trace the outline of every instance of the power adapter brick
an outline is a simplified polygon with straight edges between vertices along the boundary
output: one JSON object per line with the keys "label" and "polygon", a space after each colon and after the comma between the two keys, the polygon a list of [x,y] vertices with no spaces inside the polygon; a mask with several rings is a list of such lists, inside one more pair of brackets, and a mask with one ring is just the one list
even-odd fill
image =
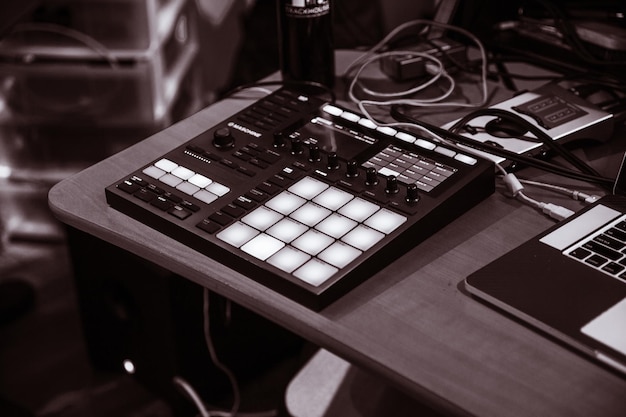
{"label": "power adapter brick", "polygon": [[[384,57],[380,61],[380,68],[383,73],[395,81],[400,82],[413,80],[427,76],[426,65],[429,61],[421,56],[414,56],[408,55],[396,55]],[[446,69],[453,68],[455,63],[463,65],[467,62],[466,53],[466,46],[460,43],[445,37],[433,39],[402,49],[409,51],[413,51],[434,56],[441,61]]]}

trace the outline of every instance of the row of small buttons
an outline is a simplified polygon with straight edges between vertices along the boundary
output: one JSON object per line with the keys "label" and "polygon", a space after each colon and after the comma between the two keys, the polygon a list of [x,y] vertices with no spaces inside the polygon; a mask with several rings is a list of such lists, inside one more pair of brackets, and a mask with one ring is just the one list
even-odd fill
{"label": "row of small buttons", "polygon": [[328,103],[321,109],[326,113],[333,116],[341,118],[369,129],[374,130],[389,136],[394,137],[405,142],[414,144],[424,149],[430,150],[454,159],[459,161],[467,165],[474,165],[478,162],[476,158],[455,151],[449,148],[443,147],[425,139],[417,137],[408,133],[400,131],[388,126],[379,126],[369,119],[348,111],[342,109]]}
{"label": "row of small buttons", "polygon": [[615,277],[626,280],[626,220],[622,217],[605,230],[589,237],[567,253],[571,257],[587,264]]}
{"label": "row of small buttons", "polygon": [[[236,158],[242,161],[247,162],[255,167],[263,169],[276,162],[280,159],[280,155],[270,150],[264,149],[253,143],[231,153]],[[208,151],[197,145],[187,145],[185,152],[186,154],[209,163],[213,162],[217,162],[226,167],[234,170],[250,177],[254,176],[258,173],[254,170],[240,165],[231,159],[225,158],[215,153]]]}
{"label": "row of small buttons", "polygon": [[145,168],[142,172],[146,175],[180,191],[201,201],[208,204],[223,196],[229,192],[230,188],[203,175],[195,172],[168,159],[164,158]]}
{"label": "row of small buttons", "polygon": [[117,188],[129,194],[133,195],[139,199],[163,211],[168,213],[181,220],[183,220],[190,216],[193,212],[197,212],[201,207],[187,200],[176,194],[168,192],[154,184],[150,183],[144,179],[136,176],[134,176],[117,185]]}
{"label": "row of small buttons", "polygon": [[389,146],[363,164],[364,167],[374,167],[378,173],[386,177],[390,175],[395,177],[400,181],[406,184],[414,183],[422,191],[430,192],[437,186],[454,174],[458,170],[454,168],[414,153],[409,153],[395,146]]}

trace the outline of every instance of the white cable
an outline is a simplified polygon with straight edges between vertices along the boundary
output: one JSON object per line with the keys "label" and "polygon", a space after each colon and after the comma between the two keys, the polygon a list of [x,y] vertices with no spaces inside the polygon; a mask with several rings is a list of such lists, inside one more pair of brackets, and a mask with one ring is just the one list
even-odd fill
{"label": "white cable", "polygon": [[587,204],[591,204],[601,198],[597,195],[588,194],[577,190],[575,190],[565,187],[547,183],[529,180],[520,179],[519,181],[524,184],[531,185],[546,189],[570,196],[573,200],[581,201]]}
{"label": "white cable", "polygon": [[181,377],[175,375],[173,381],[177,386],[183,390],[189,399],[191,399],[200,414],[201,417],[211,417],[211,416],[205,407],[202,401],[197,393],[189,383]]}
{"label": "white cable", "polygon": [[[370,63],[380,58],[373,55],[398,33],[407,28],[418,25],[433,26],[437,26],[461,33],[469,38],[477,45],[480,52],[482,62],[481,69],[481,85],[482,97],[480,103],[470,103],[458,102],[454,103],[436,102],[432,100],[420,100],[412,99],[405,102],[395,102],[368,100],[365,104],[382,106],[396,104],[406,104],[416,106],[423,106],[427,105],[432,106],[481,107],[488,101],[487,80],[487,56],[486,51],[481,41],[474,35],[470,32],[458,27],[428,20],[417,19],[410,21],[398,26],[377,44],[349,65],[344,75],[348,74],[355,68],[360,65],[361,67],[352,81],[350,85],[349,93],[350,97],[358,105],[360,101],[354,93],[354,88],[357,84],[358,78],[362,69]],[[446,79],[451,80],[454,89],[454,81],[447,73],[438,59],[429,54],[424,54],[413,51],[397,51],[403,55],[428,56],[428,59],[434,62],[439,62],[439,66],[442,68],[441,75],[445,74]],[[444,94],[439,102],[449,96]],[[364,105],[359,105],[360,109],[364,109]]]}

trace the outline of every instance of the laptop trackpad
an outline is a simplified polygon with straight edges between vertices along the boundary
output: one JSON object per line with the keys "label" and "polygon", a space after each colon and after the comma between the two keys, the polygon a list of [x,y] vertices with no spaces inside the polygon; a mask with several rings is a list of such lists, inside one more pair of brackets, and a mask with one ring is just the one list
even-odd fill
{"label": "laptop trackpad", "polygon": [[605,311],[581,328],[581,332],[626,355],[626,331],[624,327],[626,319],[626,297],[624,299]]}

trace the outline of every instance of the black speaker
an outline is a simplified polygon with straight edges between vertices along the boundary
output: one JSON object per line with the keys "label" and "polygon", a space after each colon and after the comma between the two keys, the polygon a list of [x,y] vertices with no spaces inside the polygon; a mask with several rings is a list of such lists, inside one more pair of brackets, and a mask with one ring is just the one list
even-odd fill
{"label": "black speaker", "polygon": [[[205,401],[213,404],[228,403],[232,394],[229,379],[212,363],[204,334],[204,289],[196,284],[123,250],[75,229],[68,228],[68,240],[86,345],[89,357],[95,369],[112,372],[127,372],[132,363],[132,372],[137,381],[179,410],[187,402],[173,383],[174,376],[182,377],[194,387]],[[208,316],[212,343],[221,362],[231,369],[240,382],[254,378],[285,358],[298,354],[305,343],[299,337],[215,293],[209,293]]]}

